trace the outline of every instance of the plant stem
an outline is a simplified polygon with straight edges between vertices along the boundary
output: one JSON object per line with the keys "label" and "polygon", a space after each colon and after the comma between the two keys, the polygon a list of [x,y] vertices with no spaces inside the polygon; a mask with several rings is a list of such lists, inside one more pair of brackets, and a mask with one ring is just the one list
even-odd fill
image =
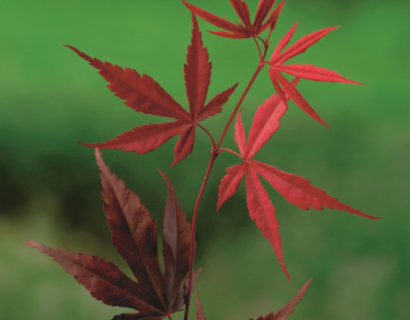
{"label": "plant stem", "polygon": [[193,277],[193,270],[195,258],[195,240],[196,230],[199,208],[209,177],[214,165],[216,159],[219,154],[219,150],[222,143],[238,111],[249,91],[263,67],[265,66],[265,59],[267,51],[266,47],[264,54],[260,56],[260,60],[256,69],[252,77],[241,96],[227,123],[223,132],[222,133],[217,145],[213,147],[207,169],[202,182],[196,201],[193,213],[192,224],[191,238],[190,259],[188,280],[187,289],[187,298],[185,312],[184,316],[184,320],[188,320],[189,315],[190,303],[192,293]]}

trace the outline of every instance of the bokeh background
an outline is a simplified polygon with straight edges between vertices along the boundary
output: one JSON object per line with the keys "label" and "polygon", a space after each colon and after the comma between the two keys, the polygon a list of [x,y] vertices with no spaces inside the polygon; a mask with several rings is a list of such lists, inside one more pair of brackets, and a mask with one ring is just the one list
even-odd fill
{"label": "bokeh background", "polygon": [[[228,154],[220,158],[212,175],[200,212],[198,237],[199,247],[197,265],[204,267],[198,286],[208,319],[244,319],[267,314],[279,308],[294,295],[307,279],[314,278],[312,285],[291,319],[373,320],[410,319],[410,256],[409,233],[410,147],[409,112],[410,2],[397,0],[386,1],[288,0],[272,41],[277,41],[297,20],[301,23],[295,37],[332,25],[343,25],[296,61],[328,67],[367,85],[361,86],[301,82],[300,89],[331,127],[331,132],[311,120],[292,103],[280,130],[258,155],[258,159],[277,165],[281,169],[304,176],[345,202],[383,219],[376,222],[329,210],[304,212],[288,204],[269,187],[280,223],[286,262],[293,279],[289,283],[282,273],[270,246],[247,215],[244,188],[216,214],[215,209],[217,186],[225,168],[238,160]],[[136,125],[157,120],[153,117],[138,114],[127,108],[105,87],[105,83],[94,70],[61,44],[70,43],[92,55],[151,75],[180,102],[186,104],[182,69],[191,28],[190,15],[179,1],[101,1],[1,0],[0,6],[0,319],[14,320],[27,319],[106,319],[122,310],[109,307],[96,301],[52,260],[25,245],[26,240],[34,240],[65,249],[93,253],[124,265],[112,247],[103,214],[98,175],[92,150],[78,145],[77,141],[104,141]],[[106,161],[141,197],[160,224],[167,191],[156,169],[161,168],[171,177],[182,205],[190,216],[208,158],[209,142],[201,131],[197,136],[194,153],[174,168],[170,168],[174,140],[151,154],[140,156],[119,151],[103,151]],[[252,42],[221,39],[204,32],[203,36],[214,64],[211,95],[237,82],[241,84],[232,100],[237,100],[254,69],[258,56]],[[244,103],[245,123],[249,128],[251,113],[273,90],[265,71]],[[192,1],[192,3],[231,19],[237,19],[228,1]],[[231,101],[222,113],[205,124],[218,136],[234,105]],[[231,134],[224,145],[234,147]],[[201,30],[213,28],[201,21]],[[254,13],[257,0],[249,2]]]}

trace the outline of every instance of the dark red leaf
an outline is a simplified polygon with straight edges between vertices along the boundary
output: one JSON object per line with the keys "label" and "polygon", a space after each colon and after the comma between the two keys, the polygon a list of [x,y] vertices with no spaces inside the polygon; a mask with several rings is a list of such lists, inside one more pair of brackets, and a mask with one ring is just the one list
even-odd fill
{"label": "dark red leaf", "polygon": [[208,30],[208,32],[214,35],[220,36],[225,38],[238,39],[244,39],[249,38],[249,35],[246,33],[234,33],[223,31],[212,31]]}
{"label": "dark red leaf", "polygon": [[250,15],[249,9],[245,1],[241,0],[229,0],[232,6],[244,24],[247,29],[251,28]]}
{"label": "dark red leaf", "polygon": [[227,101],[235,89],[236,85],[217,95],[205,106],[211,75],[211,66],[207,49],[203,45],[197,21],[193,14],[192,19],[193,25],[191,42],[188,47],[187,62],[184,67],[186,91],[189,103],[190,114],[176,102],[160,85],[147,75],[142,76],[132,69],[128,68],[124,69],[118,66],[92,58],[72,46],[67,46],[100,71],[100,75],[104,77],[109,83],[108,87],[119,97],[125,100],[125,104],[129,106],[136,111],[176,119],[177,121],[164,123],[139,126],[103,143],[81,143],[86,146],[108,149],[121,149],[128,152],[146,153],[154,150],[175,136],[180,135],[175,147],[173,165],[186,158],[188,154],[192,152],[195,138],[195,128],[199,122],[222,111],[222,107]]}
{"label": "dark red leaf", "polygon": [[191,227],[177,201],[174,190],[167,177],[162,173],[168,188],[168,196],[165,209],[163,239],[164,273],[161,269],[158,256],[158,249],[157,228],[150,214],[137,195],[127,188],[124,182],[116,177],[105,164],[99,151],[96,150],[97,163],[101,172],[102,193],[105,214],[112,236],[112,243],[127,263],[138,282],[131,280],[112,264],[100,258],[82,254],[77,255],[59,250],[54,250],[32,242],[28,243],[51,256],[58,262],[84,286],[91,292],[92,296],[110,305],[134,308],[139,313],[122,314],[113,319],[145,319],[158,320],[180,310],[184,303],[185,287],[184,281],[188,272],[189,260]]}
{"label": "dark red leaf", "polygon": [[93,148],[110,149],[120,149],[127,152],[135,152],[142,154],[152,151],[159,147],[175,136],[183,133],[188,129],[192,127],[192,124],[178,120],[179,121],[164,123],[147,125],[136,127],[126,132],[121,134],[115,138],[102,143],[80,143]]}
{"label": "dark red leaf", "polygon": [[254,37],[265,31],[269,27],[273,30],[284,3],[281,3],[276,10],[272,11],[270,15],[269,14],[273,7],[276,0],[260,0],[255,17],[254,22],[251,24],[249,8],[245,1],[241,0],[229,0],[232,6],[241,20],[241,22],[237,24],[232,23],[225,19],[219,17],[200,8],[188,3],[184,0],[182,1],[188,9],[194,14],[200,17],[210,23],[225,30],[226,31],[210,31],[212,34],[228,38],[240,39]]}
{"label": "dark red leaf", "polygon": [[123,68],[117,65],[113,65],[108,62],[103,62],[95,58],[92,58],[74,47],[67,44],[67,47],[74,51],[81,57],[90,63],[90,65],[99,70],[99,74],[109,83],[108,88],[115,93],[117,97],[125,100],[125,104],[136,111],[144,113],[184,120],[190,121],[191,118],[188,112],[183,109],[163,88],[148,75],[141,75],[136,71],[130,68]]}
{"label": "dark red leaf", "polygon": [[94,298],[99,300],[108,305],[132,308],[140,310],[147,313],[161,312],[156,307],[144,301],[144,294],[137,284],[118,269],[115,265],[100,258],[81,253],[77,254],[60,250],[55,250],[41,244],[34,242],[28,242],[29,245],[40,250],[51,257],[57,262],[82,285],[87,289]]}
{"label": "dark red leaf", "polygon": [[187,129],[182,133],[175,146],[174,151],[174,160],[172,164],[172,166],[173,166],[180,161],[184,160],[188,154],[192,152],[194,144],[196,127],[195,126],[191,126],[191,127]]}
{"label": "dark red leaf", "polygon": [[209,55],[207,49],[204,47],[199,30],[197,19],[192,15],[193,25],[191,43],[188,48],[187,61],[186,65],[184,67],[186,91],[189,103],[190,112],[193,118],[196,119],[204,106],[207,95],[210,81],[212,65],[209,61]]}
{"label": "dark red leaf", "polygon": [[96,157],[98,166],[100,170],[100,178],[103,189],[102,194],[104,201],[104,208],[105,214],[111,233],[113,244],[121,255],[127,262],[143,290],[152,296],[156,296],[159,301],[164,304],[162,300],[162,293],[163,281],[158,258],[157,239],[157,229],[155,223],[150,214],[136,194],[127,188],[124,182],[116,177],[105,164],[98,149],[96,149]]}
{"label": "dark red leaf", "polygon": [[265,19],[271,10],[274,5],[276,1],[277,0],[260,0],[257,9],[255,16],[254,23],[255,29],[259,29]]}
{"label": "dark red leaf", "polygon": [[223,19],[198,7],[193,5],[189,3],[184,0],[182,0],[184,4],[191,12],[212,24],[219,27],[232,32],[236,32],[240,29],[234,24],[225,19]]}
{"label": "dark red leaf", "polygon": [[228,89],[218,94],[209,101],[208,103],[201,112],[198,118],[199,122],[206,118],[213,115],[220,113],[222,110],[222,106],[227,103],[227,102],[232,94],[235,90],[238,85],[238,83],[235,84],[235,85]]}
{"label": "dark red leaf", "polygon": [[168,196],[165,209],[163,228],[163,246],[164,264],[165,292],[169,305],[178,307],[183,304],[184,293],[181,289],[189,267],[191,227],[187,221],[183,210],[179,207],[174,188],[166,175],[160,172],[166,182],[168,190]]}

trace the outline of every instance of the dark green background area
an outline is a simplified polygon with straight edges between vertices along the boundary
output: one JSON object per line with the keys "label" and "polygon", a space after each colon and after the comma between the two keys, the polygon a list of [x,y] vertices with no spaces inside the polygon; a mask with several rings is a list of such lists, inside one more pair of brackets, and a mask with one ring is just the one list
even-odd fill
{"label": "dark green background area", "polygon": [[[293,61],[326,67],[365,84],[360,86],[302,81],[299,89],[332,129],[328,130],[313,121],[292,103],[280,129],[256,157],[291,173],[302,175],[344,202],[383,219],[376,222],[330,210],[305,212],[287,203],[271,187],[267,189],[275,205],[280,225],[286,264],[293,279],[289,283],[281,271],[269,244],[247,215],[244,186],[216,215],[215,210],[218,183],[226,167],[239,162],[232,155],[221,156],[211,177],[199,216],[197,265],[204,267],[198,285],[207,319],[237,320],[267,314],[279,308],[294,295],[307,279],[314,278],[311,287],[291,319],[373,320],[410,319],[410,284],[409,207],[410,174],[409,85],[410,63],[410,3],[406,1],[288,0],[271,43],[277,42],[294,23],[301,21],[296,37],[332,25],[343,26]],[[107,319],[123,310],[112,308],[95,301],[51,260],[25,245],[26,240],[34,240],[69,250],[89,252],[125,265],[111,246],[101,206],[99,179],[92,150],[78,145],[77,141],[93,142],[106,140],[137,125],[158,121],[155,117],[134,113],[106,89],[104,80],[90,67],[62,45],[67,43],[103,60],[134,68],[153,77],[183,105],[187,105],[183,79],[183,66],[191,28],[190,15],[179,1],[124,0],[120,1],[52,1],[2,0],[0,6],[0,319],[16,320],[25,319]],[[194,152],[182,163],[170,169],[174,139],[149,155],[126,154],[120,151],[103,151],[106,161],[141,197],[157,221],[161,220],[167,191],[156,169],[162,169],[173,181],[182,205],[189,216],[207,163],[210,145],[205,134],[198,132]],[[205,125],[218,137],[236,101],[256,66],[257,52],[251,40],[229,40],[215,37],[204,31],[215,28],[201,21],[200,26],[213,63],[211,95],[239,81],[240,86],[223,113],[206,121]],[[245,124],[248,130],[253,111],[274,91],[265,70],[244,102]],[[231,19],[236,19],[228,1],[195,1],[191,2]],[[231,133],[224,146],[235,148]],[[248,1],[254,13],[256,1]]]}

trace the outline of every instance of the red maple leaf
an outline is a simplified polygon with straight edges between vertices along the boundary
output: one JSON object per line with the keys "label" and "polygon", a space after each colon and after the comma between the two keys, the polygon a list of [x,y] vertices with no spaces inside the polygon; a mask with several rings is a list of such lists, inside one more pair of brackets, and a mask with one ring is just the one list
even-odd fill
{"label": "red maple leaf", "polygon": [[270,28],[271,33],[276,25],[277,20],[284,5],[285,1],[280,3],[275,10],[271,11],[276,1],[277,0],[260,0],[253,23],[251,21],[249,9],[245,1],[241,0],[229,0],[232,6],[241,20],[241,22],[235,24],[225,19],[219,17],[215,15],[189,3],[184,0],[182,0],[186,7],[193,13],[210,23],[227,31],[208,31],[212,34],[228,38],[234,38],[239,39],[255,37],[269,28]]}
{"label": "red maple leaf", "polygon": [[101,258],[82,253],[78,254],[52,249],[44,245],[29,241],[30,245],[49,255],[89,291],[93,297],[108,305],[132,308],[139,312],[115,316],[114,320],[161,319],[180,310],[184,303],[185,293],[184,284],[189,265],[191,225],[186,221],[185,214],[179,206],[172,185],[166,176],[161,173],[167,185],[168,193],[165,210],[163,228],[163,257],[164,267],[162,272],[158,255],[157,227],[149,212],[141,202],[138,196],[126,187],[125,183],[116,177],[105,164],[98,150],[96,150],[97,162],[101,172],[102,193],[105,214],[111,233],[113,245],[128,264],[137,282],[128,277],[113,264]]}
{"label": "red maple leaf", "polygon": [[[253,157],[270,138],[279,127],[281,118],[287,110],[287,103],[275,93],[256,111],[247,142],[245,136],[240,112],[235,123],[235,140],[239,149],[239,154],[231,151],[242,159],[242,163],[226,169],[226,174],[222,179],[219,186],[217,209],[219,209],[226,200],[234,195],[243,178],[246,177],[247,205],[251,219],[255,221],[258,227],[269,240],[275,252],[279,262],[285,274],[289,277],[284,263],[278,222],[275,215],[275,209],[259,178],[260,175],[289,202],[304,210],[314,209],[321,210],[325,207],[331,209],[342,210],[371,219],[378,219],[342,203],[337,199],[329,195],[324,191],[314,186],[305,178],[282,171],[273,166],[254,160]],[[290,84],[295,89],[297,79]]]}
{"label": "red maple leaf", "polygon": [[136,127],[131,130],[119,135],[115,138],[103,143],[82,143],[87,146],[108,149],[121,149],[128,152],[147,153],[159,147],[176,135],[180,136],[174,148],[174,159],[172,166],[185,158],[193,149],[196,127],[202,127],[199,122],[222,111],[222,107],[236,88],[237,84],[212,98],[209,102],[205,104],[210,83],[212,65],[209,61],[209,54],[202,41],[196,18],[192,15],[193,25],[192,36],[187,55],[187,62],[184,68],[186,92],[189,103],[189,113],[165,91],[157,82],[147,75],[140,75],[137,71],[130,68],[125,68],[90,57],[72,46],[66,45],[97,69],[102,77],[109,82],[108,87],[118,97],[124,100],[126,105],[135,111],[175,119],[175,121],[156,124],[150,124]]}
{"label": "red maple leaf", "polygon": [[304,294],[308,288],[312,280],[308,280],[305,284],[299,291],[297,294],[286,306],[275,313],[272,313],[266,316],[257,318],[256,320],[286,320],[293,312],[295,307],[298,303],[303,297]]}
{"label": "red maple leaf", "polygon": [[302,64],[284,65],[283,63],[296,56],[303,53],[309,48],[330,32],[338,28],[332,27],[320,30],[304,36],[284,51],[283,50],[289,43],[298,25],[297,23],[279,42],[272,55],[269,62],[269,74],[276,91],[283,98],[285,93],[305,112],[318,122],[328,127],[327,125],[310,105],[302,95],[281,73],[286,73],[296,77],[310,80],[328,82],[337,82],[355,84],[361,83],[346,78],[333,71],[312,65],[306,64]]}

